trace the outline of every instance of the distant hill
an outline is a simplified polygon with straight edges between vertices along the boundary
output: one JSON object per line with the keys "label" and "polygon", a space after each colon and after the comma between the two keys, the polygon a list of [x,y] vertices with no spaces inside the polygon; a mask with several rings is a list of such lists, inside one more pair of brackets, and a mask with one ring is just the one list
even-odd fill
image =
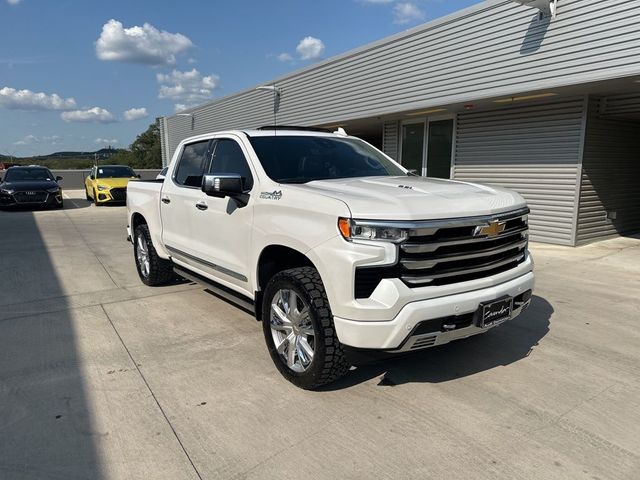
{"label": "distant hill", "polygon": [[54,168],[83,169],[92,166],[96,157],[102,163],[113,156],[127,151],[123,149],[105,148],[90,152],[69,151],[55,152],[50,154],[25,157],[13,157],[12,160],[9,156],[0,154],[0,161],[10,161],[14,163],[25,165],[32,164],[37,164]]}

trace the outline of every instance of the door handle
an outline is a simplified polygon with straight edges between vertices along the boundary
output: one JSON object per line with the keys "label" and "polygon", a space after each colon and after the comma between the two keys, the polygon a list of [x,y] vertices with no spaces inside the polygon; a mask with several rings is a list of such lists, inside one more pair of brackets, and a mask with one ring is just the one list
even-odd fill
{"label": "door handle", "polygon": [[196,203],[196,208],[202,211],[203,211],[208,209],[208,205],[204,202],[200,202]]}
{"label": "door handle", "polygon": [[171,201],[169,197],[162,197],[161,201],[166,204],[169,204]]}

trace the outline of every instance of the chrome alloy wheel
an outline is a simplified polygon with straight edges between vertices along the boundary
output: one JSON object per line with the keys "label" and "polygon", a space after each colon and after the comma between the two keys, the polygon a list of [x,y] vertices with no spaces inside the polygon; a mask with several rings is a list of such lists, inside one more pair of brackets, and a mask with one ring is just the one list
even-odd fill
{"label": "chrome alloy wheel", "polygon": [[137,239],[136,258],[142,275],[146,278],[149,276],[150,268],[150,261],[148,247],[142,235],[139,235]]}
{"label": "chrome alloy wheel", "polygon": [[315,344],[315,333],[309,307],[305,301],[291,289],[281,289],[276,292],[271,302],[270,321],[271,332],[276,350],[285,364],[295,372],[304,372],[310,365],[313,359]]}

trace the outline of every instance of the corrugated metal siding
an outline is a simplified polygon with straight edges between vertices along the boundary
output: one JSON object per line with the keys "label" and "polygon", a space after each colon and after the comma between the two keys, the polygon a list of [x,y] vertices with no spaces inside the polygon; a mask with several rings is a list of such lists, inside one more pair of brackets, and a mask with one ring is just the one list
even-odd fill
{"label": "corrugated metal siding", "polygon": [[[558,16],[554,21],[538,20],[537,11],[506,0],[489,0],[454,14],[296,72],[275,81],[283,91],[279,119],[282,123],[312,125],[344,121],[499,96],[640,73],[640,0],[561,0],[558,4]],[[245,128],[271,123],[271,96],[267,93],[248,90],[195,109],[196,119],[193,131],[188,117],[169,117],[169,154],[185,136],[218,129]]]}
{"label": "corrugated metal siding", "polygon": [[531,240],[568,245],[573,245],[573,224],[577,208],[575,199],[580,161],[584,102],[583,97],[537,105],[506,107],[490,111],[459,114],[457,121],[457,135],[455,151],[454,179],[483,183],[513,189],[523,195],[531,209],[530,222]]}
{"label": "corrugated metal siding", "polygon": [[636,93],[634,94],[628,94],[611,96],[601,99],[598,106],[596,107],[601,115],[609,117],[624,118],[640,120],[640,94]]}
{"label": "corrugated metal siding", "polygon": [[[590,102],[583,162],[577,236],[578,243],[583,243],[605,236],[633,231],[640,231],[640,122],[614,120],[601,117],[599,113],[602,109],[602,100],[594,99]],[[614,221],[607,219],[607,212],[616,212],[617,217]],[[609,98],[605,103],[609,106]]]}
{"label": "corrugated metal siding", "polygon": [[399,122],[395,121],[393,122],[385,122],[383,126],[383,146],[382,148],[383,152],[395,160],[399,159],[398,153],[399,143]]}
{"label": "corrugated metal siding", "polygon": [[166,167],[169,162],[168,156],[169,148],[169,136],[167,126],[167,122],[165,116],[158,119],[159,130],[160,132],[161,149],[162,165]]}

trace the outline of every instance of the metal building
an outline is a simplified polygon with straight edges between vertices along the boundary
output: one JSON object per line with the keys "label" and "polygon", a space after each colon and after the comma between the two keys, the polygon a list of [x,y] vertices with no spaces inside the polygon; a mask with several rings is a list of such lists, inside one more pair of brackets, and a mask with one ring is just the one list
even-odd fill
{"label": "metal building", "polygon": [[[606,236],[640,231],[640,0],[490,0],[308,67],[267,83],[278,87],[283,92],[277,119],[280,124],[339,127],[382,148],[387,154],[427,176],[452,178],[505,186],[520,191],[530,204],[531,240],[574,246]],[[222,129],[250,128],[273,123],[273,100],[267,92],[251,89],[160,119],[164,163],[169,160],[179,142],[189,136]]]}

